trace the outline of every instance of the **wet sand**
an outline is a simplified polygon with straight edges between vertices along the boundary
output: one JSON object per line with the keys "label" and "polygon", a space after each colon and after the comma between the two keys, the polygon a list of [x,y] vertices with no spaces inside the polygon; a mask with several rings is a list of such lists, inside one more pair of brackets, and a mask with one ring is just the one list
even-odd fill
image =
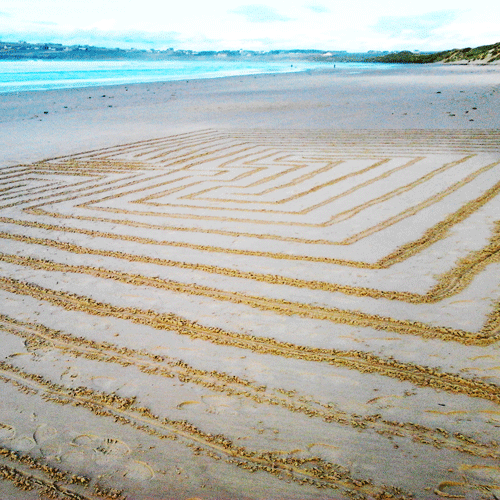
{"label": "wet sand", "polygon": [[45,498],[78,499],[259,500],[500,498],[499,437],[500,238],[498,218],[500,182],[500,68],[473,66],[403,66],[394,70],[355,74],[336,72],[245,77],[1,95],[0,248],[0,497],[13,500]]}

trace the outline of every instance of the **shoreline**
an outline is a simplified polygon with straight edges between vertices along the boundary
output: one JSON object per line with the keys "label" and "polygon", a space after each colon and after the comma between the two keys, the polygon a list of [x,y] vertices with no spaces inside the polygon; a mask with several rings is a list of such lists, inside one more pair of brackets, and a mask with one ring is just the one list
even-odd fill
{"label": "shoreline", "polygon": [[[326,63],[324,69],[321,64],[312,62],[306,63],[293,61],[279,62],[270,62],[265,64],[277,66],[274,72],[271,67],[264,70],[257,69],[256,73],[228,74],[223,74],[223,71],[218,72],[216,71],[204,73],[199,65],[199,76],[179,75],[175,73],[176,68],[173,69],[173,75],[164,79],[139,81],[121,81],[113,83],[91,83],[86,85],[75,80],[75,85],[71,86],[25,89],[18,89],[1,91],[0,95],[4,95],[15,94],[25,92],[40,92],[52,90],[74,90],[82,88],[108,87],[125,85],[144,84],[173,83],[188,80],[194,81],[205,80],[215,80],[223,78],[264,75],[299,73],[311,71],[321,70],[330,71]],[[109,60],[111,61],[91,61],[97,64],[101,63],[105,64],[110,63],[129,63],[134,61]],[[48,64],[60,62],[64,64],[73,62],[77,63],[86,64],[86,61],[47,61]],[[195,61],[194,64],[199,64],[209,62],[217,64],[225,64],[229,61]],[[167,63],[186,63],[190,61],[163,61]],[[230,62],[225,69],[230,72],[232,62]],[[20,63],[39,62],[36,60],[27,60]],[[105,72],[112,71],[113,67],[104,68]],[[289,69],[299,66],[305,66],[304,69]],[[20,85],[24,82],[13,82],[14,85]],[[245,61],[234,61],[234,64],[242,63]],[[148,63],[148,61],[140,61],[139,59],[138,63]],[[152,67],[147,70],[154,70],[159,68]],[[38,83],[42,85],[47,82],[41,81]],[[45,65],[45,60],[40,62]],[[153,61],[151,64],[157,63],[157,61]],[[253,65],[259,65],[256,61]],[[9,61],[15,63],[20,61]]]}
{"label": "shoreline", "polygon": [[[447,67],[451,72],[455,68],[476,70],[481,73],[500,73],[500,61],[488,64],[477,61],[456,61],[448,63],[437,62],[424,64],[412,63],[366,63],[362,62],[352,62],[352,64],[374,64],[373,68],[358,71],[354,68],[334,67],[334,64],[346,64],[345,62],[331,63],[331,67],[310,68],[294,71],[270,72],[235,75],[212,76],[193,78],[180,78],[172,80],[155,80],[143,82],[116,83],[101,85],[86,85],[71,87],[41,89],[16,90],[0,92],[0,97],[5,97],[42,92],[57,92],[99,89],[103,90],[123,87],[157,85],[190,82],[221,81],[242,78],[271,77],[297,75],[327,75],[332,74],[345,77],[355,74],[364,74],[369,75],[387,71],[393,73],[404,72],[412,72],[419,73],[434,69],[440,68],[446,72]],[[377,69],[376,65],[380,65],[382,69]],[[383,66],[391,66],[383,70]]]}

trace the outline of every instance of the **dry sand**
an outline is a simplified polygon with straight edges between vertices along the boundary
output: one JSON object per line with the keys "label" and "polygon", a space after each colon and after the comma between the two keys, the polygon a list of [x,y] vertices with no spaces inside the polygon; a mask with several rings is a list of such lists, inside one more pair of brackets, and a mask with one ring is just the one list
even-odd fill
{"label": "dry sand", "polygon": [[19,500],[43,498],[79,499],[258,500],[500,498],[500,366],[499,351],[500,321],[500,180],[500,67],[432,65],[356,74],[340,71],[24,93],[1,95],[0,248],[0,499]]}

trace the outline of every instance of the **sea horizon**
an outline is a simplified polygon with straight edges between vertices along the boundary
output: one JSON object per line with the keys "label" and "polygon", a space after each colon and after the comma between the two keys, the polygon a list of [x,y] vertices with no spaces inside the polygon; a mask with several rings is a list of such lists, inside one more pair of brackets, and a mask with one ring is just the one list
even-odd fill
{"label": "sea horizon", "polygon": [[26,60],[24,61],[0,61],[0,93],[49,90],[145,83],[176,81],[187,79],[201,79],[264,74],[301,72],[334,69],[341,71],[359,72],[377,69],[388,69],[394,65],[381,63],[343,62],[330,63],[301,61],[222,61],[218,60],[186,61],[166,60],[160,61],[124,60],[104,60],[89,61],[75,60]]}

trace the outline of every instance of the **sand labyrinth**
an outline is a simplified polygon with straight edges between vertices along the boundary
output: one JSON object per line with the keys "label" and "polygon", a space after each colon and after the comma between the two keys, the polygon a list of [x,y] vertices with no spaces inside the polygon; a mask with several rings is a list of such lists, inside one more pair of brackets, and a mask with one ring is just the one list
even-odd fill
{"label": "sand labyrinth", "polygon": [[500,132],[391,132],[224,131],[204,130],[2,169],[0,177],[0,383],[0,490],[5,498],[132,499],[267,499],[500,498],[500,364],[498,350],[500,335]]}

